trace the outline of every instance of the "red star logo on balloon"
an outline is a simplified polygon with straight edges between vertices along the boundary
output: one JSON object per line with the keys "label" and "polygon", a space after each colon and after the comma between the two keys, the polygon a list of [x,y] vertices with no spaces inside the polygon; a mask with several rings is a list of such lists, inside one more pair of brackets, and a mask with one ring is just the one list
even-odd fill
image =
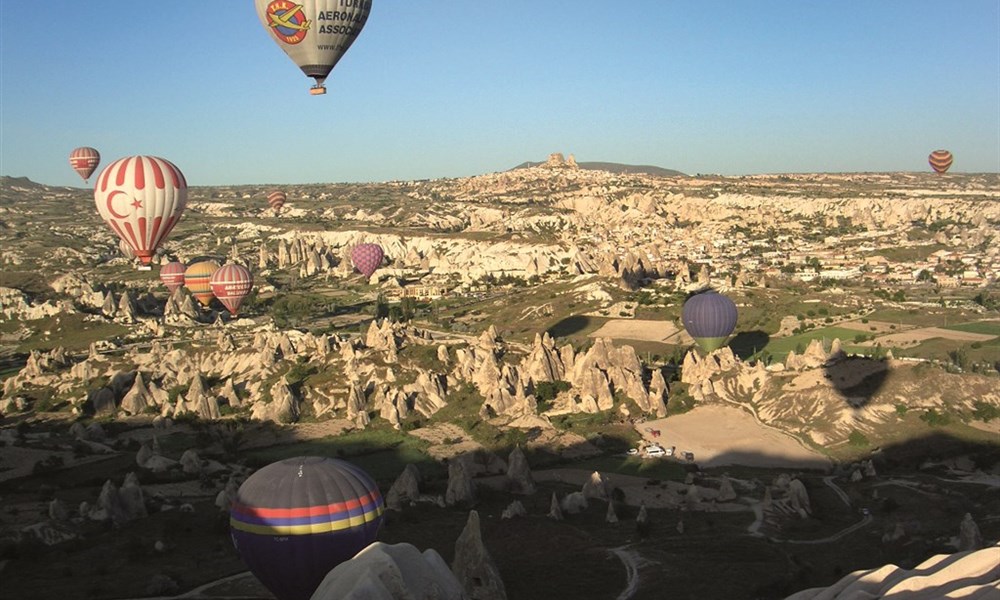
{"label": "red star logo on balloon", "polygon": [[138,209],[142,207],[142,202],[135,198],[131,204],[134,208]]}

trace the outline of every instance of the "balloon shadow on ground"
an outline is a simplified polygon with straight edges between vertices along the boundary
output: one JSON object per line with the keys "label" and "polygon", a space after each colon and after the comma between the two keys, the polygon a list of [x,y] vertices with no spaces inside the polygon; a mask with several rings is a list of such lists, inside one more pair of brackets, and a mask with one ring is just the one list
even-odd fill
{"label": "balloon shadow on ground", "polygon": [[728,345],[735,355],[745,361],[766,347],[770,340],[770,336],[765,331],[756,330],[754,331],[742,332],[734,336],[731,340]]}
{"label": "balloon shadow on ground", "polygon": [[823,368],[825,378],[829,380],[832,386],[852,408],[860,408],[866,406],[885,383],[890,371],[888,362],[884,358],[878,359],[862,356],[850,356],[835,360],[828,361]]}
{"label": "balloon shadow on ground", "polygon": [[574,315],[561,320],[550,327],[546,332],[553,338],[564,337],[576,334],[584,330],[593,323],[591,318],[584,315]]}

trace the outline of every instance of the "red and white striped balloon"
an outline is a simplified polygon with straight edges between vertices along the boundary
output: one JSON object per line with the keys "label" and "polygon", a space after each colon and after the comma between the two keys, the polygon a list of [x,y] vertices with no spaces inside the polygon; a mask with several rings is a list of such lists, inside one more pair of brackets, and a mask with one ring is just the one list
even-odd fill
{"label": "red and white striped balloon", "polygon": [[100,155],[98,151],[91,147],[79,147],[70,152],[69,161],[71,166],[81,177],[86,183],[89,178],[100,162]]}
{"label": "red and white striped balloon", "polygon": [[941,174],[946,173],[953,163],[953,155],[949,150],[934,150],[929,156],[928,159],[929,164],[936,173]]}
{"label": "red and white striped balloon", "polygon": [[165,159],[149,156],[133,156],[120,159],[107,166],[100,174],[94,190],[95,201],[98,212],[116,234],[133,248],[137,257],[146,265],[150,263],[156,249],[164,240],[179,220],[187,203],[187,186],[184,176],[177,167]]}
{"label": "red and white striped balloon", "polygon": [[214,272],[211,277],[210,284],[212,292],[217,299],[227,308],[232,315],[236,315],[241,304],[250,291],[253,285],[253,278],[249,270],[239,264],[226,264]]}
{"label": "red and white striped balloon", "polygon": [[287,198],[285,192],[278,190],[276,190],[269,193],[267,199],[270,206],[275,211],[275,215],[279,213]]}
{"label": "red and white striped balloon", "polygon": [[160,275],[161,280],[171,293],[175,292],[179,288],[185,284],[185,276],[186,266],[180,262],[174,261],[168,263],[161,268]]}

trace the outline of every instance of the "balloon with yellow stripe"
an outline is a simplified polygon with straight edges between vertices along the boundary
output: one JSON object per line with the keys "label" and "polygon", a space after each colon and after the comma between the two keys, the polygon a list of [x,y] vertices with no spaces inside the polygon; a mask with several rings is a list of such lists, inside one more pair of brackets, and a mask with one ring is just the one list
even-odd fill
{"label": "balloon with yellow stripe", "polygon": [[233,541],[240,556],[257,578],[280,600],[308,600],[329,571],[375,541],[384,513],[384,502],[376,484],[366,472],[351,463],[333,458],[311,456],[290,458],[270,464],[255,472],[241,486],[230,510],[230,528]]}
{"label": "balloon with yellow stripe", "polygon": [[201,261],[188,266],[184,273],[184,284],[195,298],[205,307],[209,306],[214,296],[211,286],[211,279],[213,274],[220,268],[219,264],[214,261]]}

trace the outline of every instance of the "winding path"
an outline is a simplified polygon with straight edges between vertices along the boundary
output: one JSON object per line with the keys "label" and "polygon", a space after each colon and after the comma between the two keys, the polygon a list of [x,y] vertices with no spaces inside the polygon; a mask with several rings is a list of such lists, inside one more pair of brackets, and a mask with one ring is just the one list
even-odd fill
{"label": "winding path", "polygon": [[640,580],[639,577],[640,555],[634,550],[629,550],[627,545],[615,548],[608,551],[619,558],[625,566],[626,570],[627,581],[625,589],[617,596],[616,600],[628,600],[632,598],[638,590]]}

